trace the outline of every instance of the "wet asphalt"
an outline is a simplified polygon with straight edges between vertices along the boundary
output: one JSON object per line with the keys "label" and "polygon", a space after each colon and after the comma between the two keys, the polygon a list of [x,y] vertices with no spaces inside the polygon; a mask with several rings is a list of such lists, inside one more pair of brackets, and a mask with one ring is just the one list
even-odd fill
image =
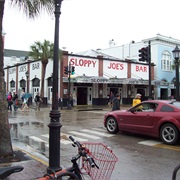
{"label": "wet asphalt", "polygon": [[[113,152],[118,158],[118,162],[117,162],[111,178],[111,180],[145,180],[143,179],[152,180],[158,180],[160,179],[167,180],[171,179],[173,169],[180,161],[180,145],[177,145],[177,150],[166,148],[143,145],[139,143],[150,140],[157,141],[161,146],[161,142],[157,139],[154,139],[147,137],[140,136],[123,133],[118,133],[117,135],[110,137],[106,137],[99,139],[89,139],[93,142],[100,142],[105,144],[111,148]],[[49,133],[48,125],[50,121],[49,113],[51,109],[50,106],[42,108],[40,111],[35,111],[32,105],[29,112],[21,112],[20,110],[16,112],[9,112],[9,119],[11,130],[11,134],[14,146],[27,151],[34,157],[38,157],[38,159],[42,160],[42,164],[38,164],[40,168],[39,168],[44,174],[44,168],[48,166],[48,149],[46,150],[47,152],[43,153],[35,147],[27,145],[29,141],[29,137],[34,136],[43,139],[41,135]],[[104,131],[103,122],[103,117],[105,113],[111,110],[108,106],[100,106],[96,107],[86,106],[76,107],[71,110],[64,109],[59,111],[61,112],[60,123],[62,124],[61,133],[66,134],[73,131],[79,132],[85,129],[90,129],[94,128],[98,131]],[[61,165],[67,167],[70,163],[70,157],[76,154],[77,150],[70,145],[72,144],[65,144],[61,143],[60,151],[61,159]],[[66,140],[67,136],[62,135],[62,139]],[[180,179],[180,173],[177,178],[177,180]],[[121,108],[126,109],[129,107],[127,106]],[[34,171],[35,177],[37,175]],[[26,165],[28,166],[28,161]],[[37,161],[33,162],[37,163]]]}

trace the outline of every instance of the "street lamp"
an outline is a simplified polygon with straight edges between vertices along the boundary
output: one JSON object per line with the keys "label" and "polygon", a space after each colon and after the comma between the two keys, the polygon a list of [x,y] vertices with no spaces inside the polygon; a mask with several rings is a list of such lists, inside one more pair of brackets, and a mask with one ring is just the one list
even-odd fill
{"label": "street lamp", "polygon": [[27,94],[29,90],[29,86],[28,85],[29,85],[28,81],[29,77],[29,72],[27,70],[25,74],[27,79]]}
{"label": "street lamp", "polygon": [[55,25],[54,44],[54,52],[53,71],[53,80],[52,99],[52,109],[49,114],[50,119],[49,128],[49,166],[47,169],[47,173],[52,173],[52,171],[58,171],[62,169],[60,166],[60,129],[62,125],[61,126],[60,119],[60,112],[58,109],[58,74],[59,50],[59,19],[61,12],[60,13],[61,4],[63,0],[54,0],[55,4],[55,12],[54,10],[55,18]]}
{"label": "street lamp", "polygon": [[179,62],[180,54],[180,50],[177,45],[176,45],[175,49],[172,51],[175,61],[175,65],[176,69],[175,67],[176,73],[176,79],[175,83],[176,87],[176,101],[180,101],[179,90]]}

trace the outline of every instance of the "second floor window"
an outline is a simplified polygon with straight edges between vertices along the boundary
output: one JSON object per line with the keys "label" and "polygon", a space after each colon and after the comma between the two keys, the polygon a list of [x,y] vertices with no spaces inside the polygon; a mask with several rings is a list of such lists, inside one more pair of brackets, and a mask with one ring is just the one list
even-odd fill
{"label": "second floor window", "polygon": [[172,69],[172,62],[170,53],[168,51],[164,51],[162,54],[161,65],[161,69],[167,71],[171,71]]}

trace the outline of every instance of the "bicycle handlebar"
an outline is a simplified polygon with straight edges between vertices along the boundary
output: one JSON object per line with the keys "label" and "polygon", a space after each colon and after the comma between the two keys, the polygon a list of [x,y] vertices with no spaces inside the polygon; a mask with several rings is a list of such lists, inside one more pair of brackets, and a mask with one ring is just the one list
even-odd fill
{"label": "bicycle handlebar", "polygon": [[94,168],[96,166],[98,168],[99,168],[95,163],[94,159],[88,155],[88,151],[89,151],[85,146],[84,148],[80,142],[75,140],[72,136],[69,136],[69,138],[76,146],[77,144],[77,146],[79,150],[83,157],[84,156],[85,156],[91,167]]}
{"label": "bicycle handlebar", "polygon": [[82,147],[81,143],[77,141],[71,136],[69,136],[69,138],[74,144],[78,146],[78,148],[81,148]]}
{"label": "bicycle handlebar", "polygon": [[86,154],[86,157],[91,167],[94,168],[95,166],[94,159],[92,158]]}

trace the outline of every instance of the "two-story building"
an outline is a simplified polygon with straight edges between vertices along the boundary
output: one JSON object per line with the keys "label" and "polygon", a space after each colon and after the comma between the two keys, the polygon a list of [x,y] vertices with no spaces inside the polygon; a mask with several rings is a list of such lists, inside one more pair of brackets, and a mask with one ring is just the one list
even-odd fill
{"label": "two-story building", "polygon": [[[155,98],[158,99],[167,99],[171,96],[175,96],[176,92],[175,91],[175,71],[172,67],[173,63],[174,65],[174,60],[172,52],[174,49],[176,45],[180,46],[180,40],[175,39],[171,37],[168,37],[158,34],[156,36],[152,38],[144,39],[140,42],[131,41],[129,44],[119,45],[121,46],[115,46],[114,41],[115,40],[110,40],[110,47],[106,49],[98,49],[98,51],[117,58],[122,59],[130,59],[136,62],[139,62],[139,50],[143,47],[147,47],[150,41],[151,49],[151,62],[155,64],[154,71],[154,80],[151,84],[155,84]],[[83,55],[83,52],[79,53]]]}
{"label": "two-story building", "polygon": [[[59,85],[59,97],[63,98],[65,106],[68,96],[68,87],[69,83],[68,76],[64,72],[64,66],[70,65],[75,67],[75,75],[71,75],[70,82],[70,92],[72,95],[74,101],[74,105],[98,105],[107,104],[107,96],[112,92],[115,94],[121,94],[121,100],[123,104],[131,104],[134,97],[136,93],[140,93],[143,95],[143,99],[147,99],[149,92],[149,66],[146,64],[132,61],[128,59],[122,60],[111,56],[96,52],[96,56],[86,56],[74,54],[70,54],[64,50],[62,59],[59,62],[59,67],[57,67],[59,71],[59,75],[58,79]],[[17,91],[20,95],[22,91],[25,91],[33,94],[33,98],[37,92],[40,92],[41,70],[42,66],[41,61],[28,60],[28,58],[23,62],[15,63],[14,65],[5,67],[5,79],[8,91]],[[52,84],[53,62],[52,60],[49,60],[46,71],[44,89],[46,101],[51,104],[52,96]],[[151,79],[154,80],[154,66],[151,66],[151,73],[152,71]]]}

